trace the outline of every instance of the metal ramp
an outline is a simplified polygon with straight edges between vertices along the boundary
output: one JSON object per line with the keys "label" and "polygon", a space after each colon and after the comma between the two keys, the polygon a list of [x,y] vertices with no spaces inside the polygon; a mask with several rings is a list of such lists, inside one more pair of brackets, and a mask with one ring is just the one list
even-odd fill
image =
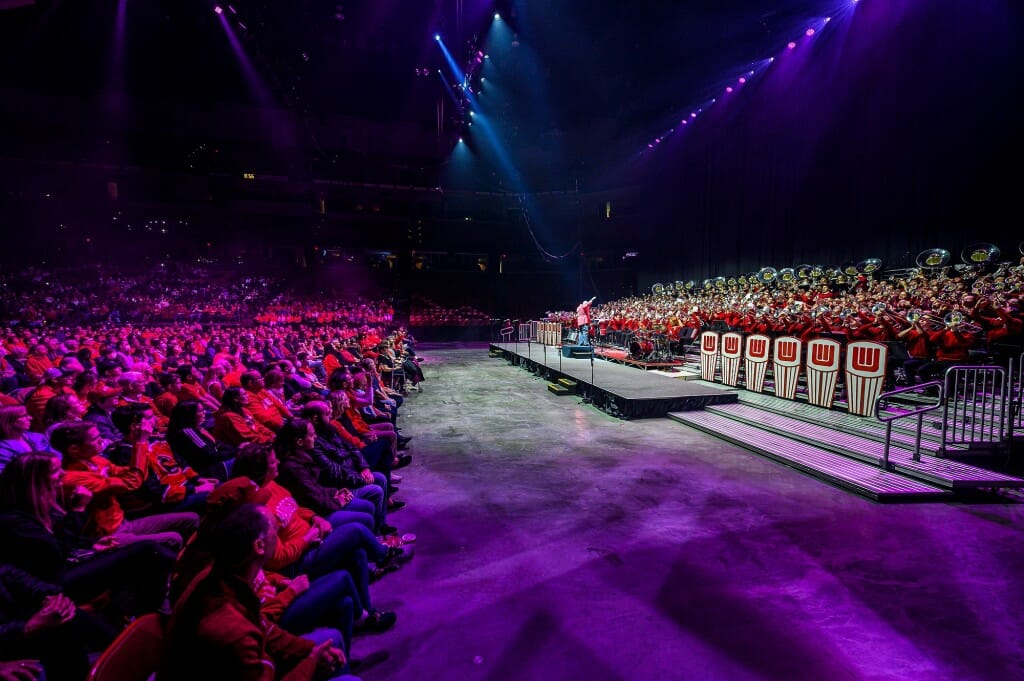
{"label": "metal ramp", "polygon": [[[884,456],[884,442],[837,430],[830,424],[815,423],[759,408],[752,404],[741,404],[709,406],[707,410],[733,420],[875,466],[881,466]],[[892,441],[896,444],[889,447],[889,466],[892,471],[948,489],[970,489],[1017,488],[1024,487],[1023,479],[952,460],[928,456],[915,460],[913,454],[913,437],[894,433]],[[863,418],[864,426],[872,422]],[[827,410],[817,409],[824,414],[830,414]]]}
{"label": "metal ramp", "polygon": [[667,415],[673,420],[696,428],[737,445],[842,487],[879,501],[912,500],[930,500],[941,499],[951,495],[950,491],[882,469],[876,465],[872,465],[738,421],[710,410],[686,412],[672,412]]}

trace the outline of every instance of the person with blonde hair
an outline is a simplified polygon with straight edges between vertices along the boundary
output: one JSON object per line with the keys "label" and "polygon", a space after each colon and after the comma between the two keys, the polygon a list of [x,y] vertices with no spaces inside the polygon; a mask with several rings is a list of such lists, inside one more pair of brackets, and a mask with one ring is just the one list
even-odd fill
{"label": "person with blonde hair", "polygon": [[32,420],[25,405],[18,405],[0,407],[0,471],[16,456],[20,454],[35,451],[52,451],[48,438],[43,434],[30,431]]}

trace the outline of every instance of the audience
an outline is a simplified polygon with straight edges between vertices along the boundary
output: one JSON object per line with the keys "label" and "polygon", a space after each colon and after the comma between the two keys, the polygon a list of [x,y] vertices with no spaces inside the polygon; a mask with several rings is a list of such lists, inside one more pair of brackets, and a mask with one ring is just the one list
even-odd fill
{"label": "audience", "polygon": [[[354,635],[390,630],[398,616],[372,606],[370,585],[412,558],[414,534],[399,534],[387,516],[405,504],[394,499],[395,467],[408,465],[410,436],[399,434],[401,407],[410,387],[424,380],[408,330],[393,327],[394,311],[386,302],[331,300],[318,291],[300,291],[273,278],[220,275],[182,265],[146,275],[111,274],[91,268],[56,273],[36,269],[0,277],[0,429],[0,582],[41,584],[38,598],[0,603],[0,671],[19,661],[18,673],[81,681],[91,660],[136,616],[154,611],[164,614],[168,652],[157,678],[238,678],[253,671],[261,678],[345,678]],[[274,446],[289,463],[279,486]],[[3,633],[33,639],[32,645],[11,646]],[[98,618],[85,637],[78,622]],[[213,662],[197,666],[194,661],[207,654]]]}

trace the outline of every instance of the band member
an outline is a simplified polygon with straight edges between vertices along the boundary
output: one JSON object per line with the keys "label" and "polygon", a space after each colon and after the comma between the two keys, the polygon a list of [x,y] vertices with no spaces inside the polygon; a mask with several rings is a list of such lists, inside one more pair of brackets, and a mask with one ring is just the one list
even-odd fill
{"label": "band member", "polygon": [[596,297],[595,295],[591,299],[581,302],[576,309],[577,317],[577,322],[579,333],[577,344],[581,346],[591,345],[588,337],[589,325],[591,322],[591,306]]}

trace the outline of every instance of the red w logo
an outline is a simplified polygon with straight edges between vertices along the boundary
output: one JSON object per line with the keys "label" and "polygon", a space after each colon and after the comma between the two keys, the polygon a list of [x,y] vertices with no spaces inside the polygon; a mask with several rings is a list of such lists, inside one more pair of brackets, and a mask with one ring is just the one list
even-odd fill
{"label": "red w logo", "polygon": [[712,334],[708,334],[703,337],[703,348],[706,352],[711,353],[715,353],[717,346],[717,336]]}
{"label": "red w logo", "polygon": [[777,356],[780,361],[789,362],[796,360],[797,356],[797,343],[793,342],[784,342],[777,345]]}
{"label": "red w logo", "polygon": [[739,346],[740,338],[733,336],[726,336],[724,339],[724,352],[731,354],[737,354],[739,351]]}
{"label": "red w logo", "polygon": [[748,356],[755,358],[761,358],[766,355],[767,345],[766,341],[763,339],[755,339],[748,342]]}
{"label": "red w logo", "polygon": [[865,347],[855,347],[852,360],[852,369],[867,373],[876,372],[880,369],[879,362],[881,353],[879,348]]}
{"label": "red w logo", "polygon": [[833,365],[835,346],[823,343],[814,345],[812,352],[812,363],[818,366],[828,367]]}

